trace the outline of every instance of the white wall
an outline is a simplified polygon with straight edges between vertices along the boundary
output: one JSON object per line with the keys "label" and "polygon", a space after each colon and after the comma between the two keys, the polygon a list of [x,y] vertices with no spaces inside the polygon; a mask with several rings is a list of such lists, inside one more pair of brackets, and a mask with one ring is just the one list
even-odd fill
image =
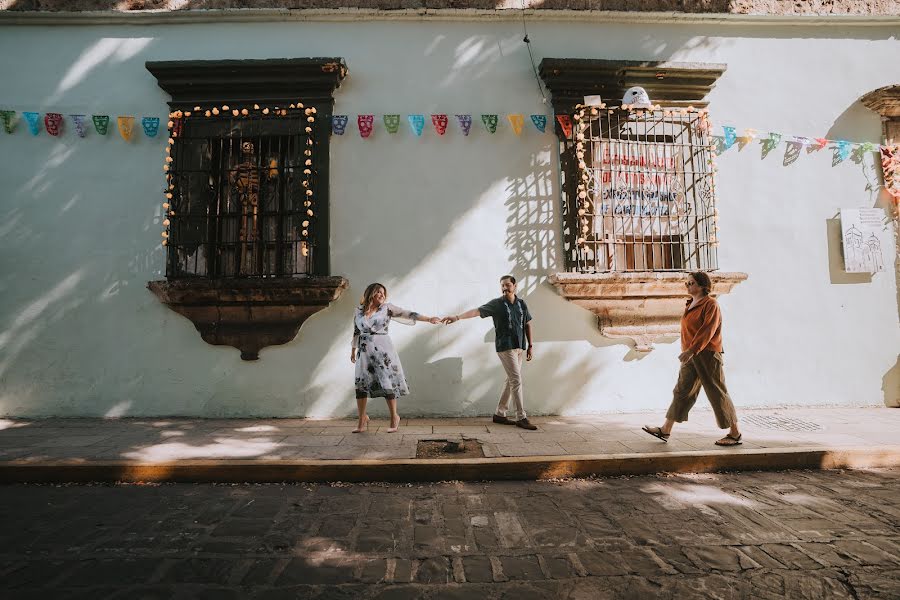
{"label": "white wall", "polygon": [[[361,140],[353,125],[332,143],[332,272],[348,277],[352,287],[342,299],[308,321],[292,344],[264,349],[257,363],[242,362],[236,349],[204,344],[190,322],[164,307],[144,286],[163,277],[164,255],[159,243],[164,137],[126,142],[115,136],[31,136],[23,123],[14,135],[0,134],[0,207],[5,218],[0,225],[0,415],[78,415],[327,416],[353,413],[352,366],[348,359],[352,309],[366,283],[385,282],[395,303],[427,313],[457,313],[498,295],[498,276],[513,271],[535,316],[536,358],[526,369],[526,403],[531,412],[569,414],[666,408],[677,371],[677,344],[663,345],[639,361],[627,345],[600,337],[591,314],[560,299],[545,278],[562,267],[557,162],[552,134],[540,135],[528,124],[519,139],[504,122],[494,137],[484,132],[476,115],[551,112],[541,101],[518,22],[298,22],[160,26],[0,27],[2,109],[165,116],[167,98],[142,64],[151,60],[343,56],[351,73],[336,94],[336,114],[450,113],[448,135],[413,137],[406,124],[392,137],[378,123],[373,139]],[[900,402],[900,333],[895,275],[891,270],[869,279],[842,275],[833,219],[840,207],[875,206],[879,171],[872,156],[832,166],[830,150],[806,155],[784,167],[783,146],[763,160],[756,145],[724,154],[719,160],[720,268],[749,273],[750,279],[723,298],[728,383],[738,407],[827,404],[858,405]],[[869,90],[900,81],[896,29],[837,27],[643,26],[534,22],[528,27],[536,56],[723,62],[729,66],[710,97],[714,121],[792,134],[879,142],[880,120],[856,101]],[[448,327],[396,325],[392,332],[414,393],[402,401],[402,414],[472,415],[490,413],[501,388],[502,370],[494,355],[490,322],[474,320]],[[476,114],[471,137],[463,138],[452,118],[455,113]]]}

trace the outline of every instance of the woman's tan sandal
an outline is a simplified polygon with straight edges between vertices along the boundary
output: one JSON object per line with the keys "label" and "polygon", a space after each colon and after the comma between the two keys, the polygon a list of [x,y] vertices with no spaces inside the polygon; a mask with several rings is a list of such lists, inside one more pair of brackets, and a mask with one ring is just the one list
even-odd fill
{"label": "woman's tan sandal", "polygon": [[643,426],[642,430],[655,437],[667,443],[670,434],[663,433],[660,427],[653,427]]}
{"label": "woman's tan sandal", "polygon": [[728,433],[725,437],[715,442],[715,445],[722,446],[734,446],[742,444],[742,434],[738,434],[737,437],[734,437],[729,434]]}

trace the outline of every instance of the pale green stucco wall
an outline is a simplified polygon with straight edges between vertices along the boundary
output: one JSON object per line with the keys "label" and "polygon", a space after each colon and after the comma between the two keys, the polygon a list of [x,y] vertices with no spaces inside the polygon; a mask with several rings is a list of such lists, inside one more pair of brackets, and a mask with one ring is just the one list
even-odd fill
{"label": "pale green stucco wall", "polygon": [[[476,123],[467,139],[452,124],[444,139],[429,130],[418,140],[407,129],[392,138],[379,126],[371,140],[361,140],[353,127],[332,142],[332,272],[349,278],[352,288],[340,301],[308,321],[292,344],[263,350],[259,363],[242,363],[236,349],[206,345],[188,321],[162,306],[144,285],[162,277],[164,256],[159,240],[164,137],[127,144],[118,138],[30,135],[23,124],[14,136],[0,134],[0,207],[5,218],[0,227],[0,415],[344,415],[354,411],[349,345],[352,309],[364,285],[376,279],[388,285],[394,303],[421,311],[454,314],[496,295],[498,275],[514,272],[535,316],[536,358],[526,369],[527,407],[534,413],[579,413],[665,408],[677,370],[677,344],[664,345],[639,361],[627,346],[600,337],[591,314],[560,299],[545,278],[562,266],[555,138],[528,128],[519,139],[505,126],[492,138]],[[728,380],[737,406],[897,403],[900,396],[898,304],[893,270],[861,283],[840,273],[838,236],[828,224],[840,208],[875,206],[878,178],[874,155],[832,167],[830,151],[808,154],[783,167],[783,146],[763,161],[757,145],[719,158],[720,267],[749,273],[750,279],[723,299]],[[382,21],[102,26],[0,26],[0,103],[15,110],[164,115],[166,97],[142,65],[148,60],[344,56],[351,73],[336,94],[336,113],[550,113],[540,102],[519,23]],[[545,56],[721,62],[729,67],[710,97],[713,121],[792,134],[880,142],[880,119],[856,100],[870,90],[900,81],[898,27],[587,24],[531,22],[529,30],[538,63]],[[401,404],[403,415],[490,413],[503,381],[488,322],[475,320],[450,327],[396,326],[393,332],[414,393]]]}

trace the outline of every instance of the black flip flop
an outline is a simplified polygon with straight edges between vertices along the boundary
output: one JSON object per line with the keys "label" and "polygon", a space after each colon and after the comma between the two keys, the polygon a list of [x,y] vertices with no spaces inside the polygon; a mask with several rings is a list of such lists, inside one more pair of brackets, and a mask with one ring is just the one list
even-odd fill
{"label": "black flip flop", "polygon": [[[727,434],[724,438],[716,441],[715,445],[719,446],[726,447],[736,446],[742,444],[742,434],[740,434],[736,437],[734,437],[729,434]],[[731,440],[731,442],[723,442],[723,440]]]}
{"label": "black flip flop", "polygon": [[642,430],[651,435],[667,443],[670,434],[663,434],[660,427],[653,427],[643,426]]}

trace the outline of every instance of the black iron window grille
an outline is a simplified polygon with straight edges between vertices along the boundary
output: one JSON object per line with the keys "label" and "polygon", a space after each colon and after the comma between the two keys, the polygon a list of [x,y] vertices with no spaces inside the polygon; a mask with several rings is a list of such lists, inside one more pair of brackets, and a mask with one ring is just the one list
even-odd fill
{"label": "black iron window grille", "polygon": [[316,168],[315,109],[298,107],[290,109],[220,110],[178,111],[173,114],[167,173],[168,230],[163,234],[167,250],[166,277],[170,279],[191,278],[241,278],[296,277],[312,274],[317,244],[316,192],[320,175]]}
{"label": "black iron window grille", "polygon": [[717,217],[713,163],[714,153],[706,109],[658,108],[643,110],[606,106],[600,107],[578,107],[574,116],[574,139],[564,141],[561,153],[568,262],[577,272],[670,271],[717,270]]}

